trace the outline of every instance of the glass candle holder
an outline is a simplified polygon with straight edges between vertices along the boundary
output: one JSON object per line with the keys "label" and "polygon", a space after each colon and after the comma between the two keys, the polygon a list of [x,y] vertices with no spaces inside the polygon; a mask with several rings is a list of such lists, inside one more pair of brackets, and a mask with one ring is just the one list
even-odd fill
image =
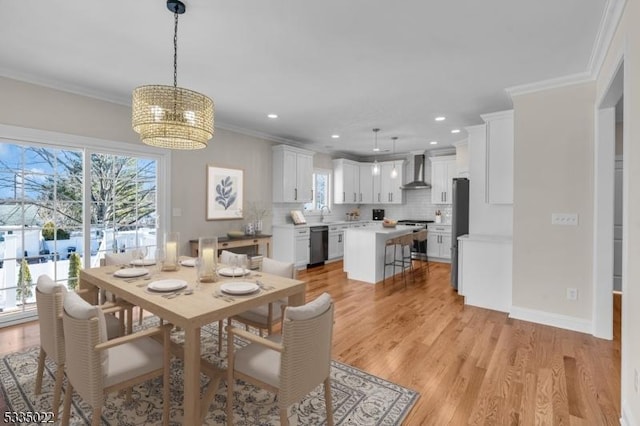
{"label": "glass candle holder", "polygon": [[166,237],[164,247],[164,261],[162,267],[162,271],[176,271],[179,267],[179,232],[169,232]]}
{"label": "glass candle holder", "polygon": [[218,241],[217,237],[200,237],[198,244],[198,257],[199,259],[198,278],[200,282],[212,282],[216,281],[217,258],[218,246]]}

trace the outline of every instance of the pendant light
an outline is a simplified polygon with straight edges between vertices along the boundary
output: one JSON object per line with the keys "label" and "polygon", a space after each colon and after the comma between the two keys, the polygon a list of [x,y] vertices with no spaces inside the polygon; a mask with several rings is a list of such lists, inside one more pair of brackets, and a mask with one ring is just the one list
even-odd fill
{"label": "pendant light", "polygon": [[[378,162],[377,161],[377,156],[375,157],[372,168],[372,172],[373,176],[378,176],[380,173],[380,166]],[[373,151],[377,153],[379,150],[377,140],[377,135],[380,130],[379,128],[375,128],[373,129],[374,135],[374,146]]]}
{"label": "pendant light", "polygon": [[174,15],[174,27],[173,86],[161,85],[147,85],[138,87],[133,91],[132,100],[132,124],[133,130],[140,134],[140,138],[145,144],[158,147],[174,149],[201,149],[206,147],[209,140],[214,136],[214,104],[210,98],[200,93],[177,86],[177,44],[178,16],[186,11],[186,6],[180,0],[167,0],[166,6]]}
{"label": "pendant light", "polygon": [[[396,169],[396,163],[394,158],[393,167],[393,168],[390,173],[390,177],[391,179],[395,179],[398,177],[398,173]],[[392,153],[395,157],[396,140],[397,142],[398,137],[392,137],[393,145],[392,149]]]}

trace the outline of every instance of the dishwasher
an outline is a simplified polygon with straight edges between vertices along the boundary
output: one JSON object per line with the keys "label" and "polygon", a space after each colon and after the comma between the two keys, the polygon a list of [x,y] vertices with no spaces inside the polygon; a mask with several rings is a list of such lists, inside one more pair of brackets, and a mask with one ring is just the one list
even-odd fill
{"label": "dishwasher", "polygon": [[323,264],[328,258],[328,226],[312,226],[310,229],[310,265],[314,265]]}

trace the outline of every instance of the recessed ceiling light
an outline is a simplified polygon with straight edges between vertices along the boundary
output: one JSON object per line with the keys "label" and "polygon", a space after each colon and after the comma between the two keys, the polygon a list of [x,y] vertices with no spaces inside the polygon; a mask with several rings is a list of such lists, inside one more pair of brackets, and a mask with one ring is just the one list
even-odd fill
{"label": "recessed ceiling light", "polygon": [[439,143],[436,141],[431,141],[430,143],[431,145],[435,145]]}
{"label": "recessed ceiling light", "polygon": [[443,116],[439,116],[435,118],[435,121],[443,121],[447,118]]}
{"label": "recessed ceiling light", "polygon": [[267,115],[268,118],[273,119],[274,119],[278,118],[278,115],[273,113],[271,113]]}
{"label": "recessed ceiling light", "polygon": [[454,129],[450,131],[452,132],[450,133],[455,134],[460,133],[461,130],[459,129]]}
{"label": "recessed ceiling light", "polygon": [[336,139],[340,138],[340,135],[336,134],[332,134],[331,137],[332,139]]}

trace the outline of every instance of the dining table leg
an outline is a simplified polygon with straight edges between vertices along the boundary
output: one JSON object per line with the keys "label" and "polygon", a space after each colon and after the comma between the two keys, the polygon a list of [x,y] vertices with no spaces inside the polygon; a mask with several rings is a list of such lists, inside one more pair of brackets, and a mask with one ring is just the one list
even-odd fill
{"label": "dining table leg", "polygon": [[196,425],[200,420],[200,367],[201,347],[200,342],[201,332],[200,327],[185,327],[184,354],[184,401],[183,399],[184,415],[183,424],[188,425]]}

